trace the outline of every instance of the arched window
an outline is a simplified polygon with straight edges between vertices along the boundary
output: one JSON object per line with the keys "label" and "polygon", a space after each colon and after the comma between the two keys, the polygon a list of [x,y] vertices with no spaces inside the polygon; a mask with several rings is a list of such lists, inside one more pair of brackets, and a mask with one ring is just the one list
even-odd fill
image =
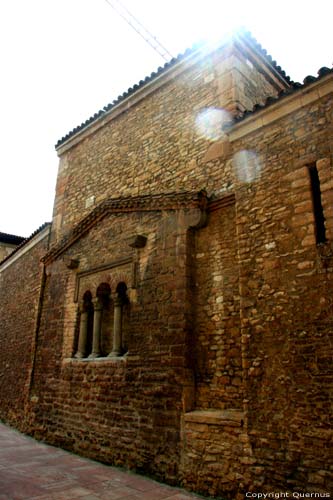
{"label": "arched window", "polygon": [[111,289],[108,283],[102,283],[97,287],[96,295],[102,307],[101,329],[100,334],[100,352],[101,356],[105,356],[109,353],[112,348],[112,339],[113,317],[113,310],[111,298]]}
{"label": "arched window", "polygon": [[102,283],[97,287],[94,299],[90,291],[86,291],[83,295],[79,308],[80,316],[80,326],[77,350],[75,356],[77,358],[94,358],[107,356],[114,357],[123,356],[128,350],[129,310],[129,300],[127,294],[127,285],[123,282],[118,282],[113,300],[111,298],[111,289],[109,283]]}
{"label": "arched window", "polygon": [[122,298],[124,302],[125,301],[128,300],[127,295],[127,286],[125,282],[119,282],[116,288],[116,292],[118,296]]}

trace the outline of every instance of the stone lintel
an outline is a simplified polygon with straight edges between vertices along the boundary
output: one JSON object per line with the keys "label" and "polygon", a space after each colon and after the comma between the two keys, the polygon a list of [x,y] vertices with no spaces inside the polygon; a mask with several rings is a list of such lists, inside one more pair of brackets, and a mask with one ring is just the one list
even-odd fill
{"label": "stone lintel", "polygon": [[211,409],[209,410],[197,410],[189,412],[184,414],[184,419],[185,423],[195,423],[217,425],[225,426],[242,427],[244,419],[244,412],[240,410],[236,410],[232,409],[224,410]]}
{"label": "stone lintel", "polygon": [[136,266],[131,256],[130,257],[126,257],[92,268],[76,273],[76,281],[74,295],[74,302],[78,302],[80,286],[82,279],[117,268],[121,268],[124,270],[124,267],[127,266],[127,271],[123,271],[128,274],[128,282],[131,288],[136,288]]}

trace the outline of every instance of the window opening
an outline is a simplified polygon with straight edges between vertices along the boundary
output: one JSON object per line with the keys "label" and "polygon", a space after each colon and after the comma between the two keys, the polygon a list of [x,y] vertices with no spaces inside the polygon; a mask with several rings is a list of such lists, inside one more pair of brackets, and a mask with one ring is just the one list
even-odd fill
{"label": "window opening", "polygon": [[75,355],[76,358],[85,358],[87,357],[92,359],[105,356],[116,357],[121,356],[127,352],[127,333],[129,326],[128,317],[129,300],[127,294],[127,286],[123,281],[117,285],[114,297],[111,298],[111,287],[106,283],[102,283],[98,286],[94,299],[90,291],[85,292],[79,305],[80,323],[77,351]]}
{"label": "window opening", "polygon": [[102,307],[102,313],[100,331],[100,350],[101,356],[107,356],[110,351],[112,347],[112,336],[113,314],[113,307],[111,299],[111,289],[108,283],[102,283],[97,287],[96,295],[99,300]]}
{"label": "window opening", "polygon": [[313,209],[315,224],[315,230],[316,242],[317,244],[324,243],[328,240],[326,238],[325,219],[322,204],[321,196],[320,183],[318,172],[316,165],[309,166],[309,171],[311,187],[313,205]]}

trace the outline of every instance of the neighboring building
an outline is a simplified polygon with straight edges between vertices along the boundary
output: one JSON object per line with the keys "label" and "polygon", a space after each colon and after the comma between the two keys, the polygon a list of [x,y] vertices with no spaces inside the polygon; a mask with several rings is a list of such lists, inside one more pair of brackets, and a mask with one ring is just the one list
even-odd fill
{"label": "neighboring building", "polygon": [[192,49],[164,66],[59,141],[56,147],[60,159],[52,226],[46,225],[0,266],[0,417],[16,427],[46,441],[101,461],[134,469],[199,492],[234,499],[244,498],[244,492],[300,491],[326,493],[332,485],[332,428],[329,421],[332,397],[333,197],[333,69],[322,68],[316,77],[307,77],[302,84],[294,84],[248,33],[239,33],[217,47]]}
{"label": "neighboring building", "polygon": [[14,249],[23,242],[25,238],[18,236],[10,234],[0,232],[0,262],[6,257],[13,252]]}

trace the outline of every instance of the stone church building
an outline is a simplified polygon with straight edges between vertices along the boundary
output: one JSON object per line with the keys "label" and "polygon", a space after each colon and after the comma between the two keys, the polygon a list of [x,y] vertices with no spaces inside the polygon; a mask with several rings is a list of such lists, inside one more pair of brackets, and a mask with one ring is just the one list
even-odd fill
{"label": "stone church building", "polygon": [[323,68],[300,84],[294,83],[248,32],[241,32],[213,47],[196,47],[184,53],[130,89],[58,142],[56,149],[60,159],[52,224],[45,224],[2,259],[0,266],[0,419],[38,438],[100,461],[129,468],[207,495],[240,500],[246,492],[296,491],[325,493],[332,489],[332,427],[330,421],[332,377],[333,281],[333,69]]}

